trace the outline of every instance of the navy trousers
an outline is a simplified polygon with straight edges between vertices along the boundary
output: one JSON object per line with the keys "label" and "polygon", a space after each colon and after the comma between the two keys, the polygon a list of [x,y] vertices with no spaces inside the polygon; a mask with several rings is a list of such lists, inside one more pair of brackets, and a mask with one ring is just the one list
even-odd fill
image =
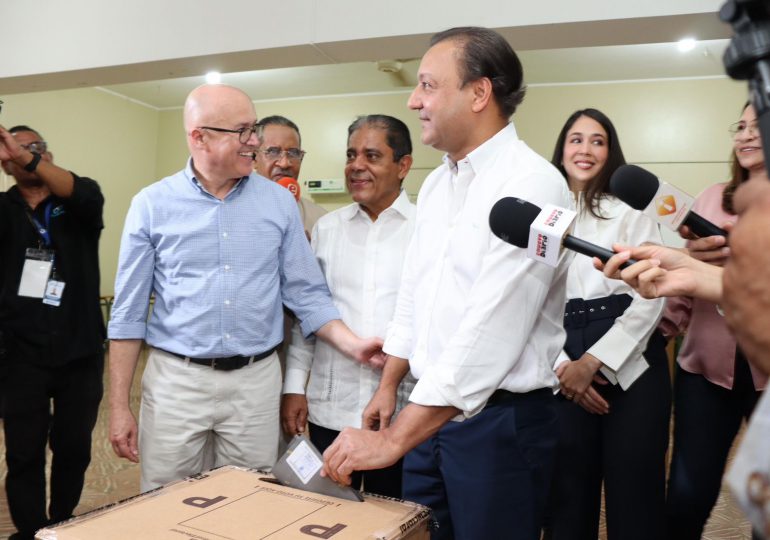
{"label": "navy trousers", "polygon": [[749,418],[761,394],[755,390],[748,364],[739,354],[735,361],[735,376],[733,388],[728,389],[712,383],[700,374],[689,373],[677,365],[674,389],[674,447],[669,480],[666,506],[668,537],[673,540],[700,539],[706,522],[719,494],[728,453],[743,420]]}
{"label": "navy trousers", "polygon": [[555,399],[550,388],[523,394],[497,391],[484,410],[463,422],[449,422],[435,435],[408,453],[404,459],[404,498],[430,507],[439,526],[431,535],[432,540],[475,540],[484,539],[507,540],[535,540],[539,538],[544,507],[550,482],[557,433]]}
{"label": "navy trousers", "polygon": [[[671,398],[670,378],[664,340],[657,331],[650,338],[644,355],[650,366],[626,392],[618,385],[594,385],[611,406],[607,415],[592,414],[559,394],[558,403],[560,433],[551,497],[548,508],[545,539],[550,540],[597,540],[603,483],[605,492],[607,535],[610,540],[651,540],[664,538],[665,520],[665,457],[668,445]],[[565,349],[572,359],[577,359],[612,326],[614,318],[593,321],[581,328],[569,328]]]}
{"label": "navy trousers", "polygon": [[[402,499],[402,470],[403,458],[395,464],[385,468],[376,470],[353,472],[351,486],[356,489],[362,489],[367,492]],[[309,433],[311,441],[322,454],[341,432],[310,423],[309,424]]]}

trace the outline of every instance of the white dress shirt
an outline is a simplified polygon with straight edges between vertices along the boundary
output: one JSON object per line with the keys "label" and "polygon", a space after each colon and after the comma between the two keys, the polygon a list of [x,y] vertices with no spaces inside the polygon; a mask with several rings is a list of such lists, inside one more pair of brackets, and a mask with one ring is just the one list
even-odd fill
{"label": "white dress shirt", "polygon": [[[313,230],[311,244],[325,276],[335,304],[344,322],[359,336],[383,336],[394,311],[405,254],[414,229],[415,206],[409,202],[406,192],[402,190],[397,199],[373,221],[358,204],[353,204],[321,217]],[[309,420],[315,424],[338,431],[346,427],[361,427],[361,415],[378,386],[382,372],[353,361],[325,342],[304,340],[297,326],[288,351],[284,392],[303,394],[307,392]],[[399,389],[398,411],[405,405],[414,383],[408,374]]]}
{"label": "white dress shirt", "polygon": [[563,322],[567,266],[563,263],[556,269],[527,258],[526,251],[501,241],[490,231],[489,214],[493,204],[503,197],[516,196],[542,207],[549,202],[562,207],[570,206],[569,193],[562,177],[550,164],[518,140],[514,125],[510,124],[455,164],[449,158],[426,178],[418,198],[416,227],[407,255],[394,318],[388,328],[384,349],[388,354],[409,359],[411,371],[418,380],[409,401],[428,406],[454,406],[470,417],[480,411],[495,389],[521,393],[559,384],[551,368],[565,341]]}
{"label": "white dress shirt", "polygon": [[[602,362],[601,372],[614,384],[619,383],[625,391],[649,366],[642,355],[647,347],[647,343],[661,318],[666,299],[647,300],[641,297],[622,280],[609,279],[593,267],[592,258],[578,254],[570,264],[567,281],[567,299],[579,298],[590,300],[613,295],[627,294],[632,296],[632,302],[622,316],[618,317],[608,332],[586,351]],[[600,212],[609,219],[598,219],[583,207],[582,193],[576,204],[578,215],[571,233],[577,237],[610,250],[613,243],[635,246],[648,242],[663,244],[658,226],[652,219],[611,196],[605,197],[600,201]],[[570,359],[563,349],[555,367]]]}

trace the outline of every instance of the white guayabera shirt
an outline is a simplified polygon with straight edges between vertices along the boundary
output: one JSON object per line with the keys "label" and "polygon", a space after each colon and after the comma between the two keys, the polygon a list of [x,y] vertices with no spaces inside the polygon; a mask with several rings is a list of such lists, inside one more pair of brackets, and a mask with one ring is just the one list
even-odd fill
{"label": "white guayabera shirt", "polygon": [[[335,211],[320,218],[313,230],[311,243],[343,321],[359,336],[383,336],[394,311],[406,251],[414,229],[415,206],[409,202],[406,192],[402,190],[398,198],[373,221],[357,203]],[[326,428],[339,431],[345,427],[361,427],[361,415],[378,386],[381,372],[350,359],[325,342],[303,340],[299,327],[294,327],[289,348],[283,393],[307,394],[309,421]],[[405,405],[415,381],[408,375],[399,388],[397,411]]]}

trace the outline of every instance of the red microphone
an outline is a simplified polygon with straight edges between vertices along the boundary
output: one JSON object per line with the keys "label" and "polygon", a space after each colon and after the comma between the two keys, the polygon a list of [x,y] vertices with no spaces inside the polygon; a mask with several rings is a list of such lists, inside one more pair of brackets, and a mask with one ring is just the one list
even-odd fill
{"label": "red microphone", "polygon": [[282,177],[276,182],[279,184],[289,190],[294,196],[297,201],[299,200],[300,196],[300,187],[296,179],[289,177]]}

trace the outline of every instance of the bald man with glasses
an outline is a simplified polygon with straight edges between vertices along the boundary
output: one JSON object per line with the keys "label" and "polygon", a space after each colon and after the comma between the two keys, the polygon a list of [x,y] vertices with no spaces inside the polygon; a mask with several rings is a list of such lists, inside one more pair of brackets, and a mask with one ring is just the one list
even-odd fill
{"label": "bald man with glasses", "polygon": [[[256,115],[250,98],[240,90],[226,85],[206,85],[192,91],[184,107],[184,125],[191,157],[183,170],[143,189],[133,200],[125,221],[115,288],[115,300],[108,330],[110,340],[110,440],[117,455],[141,464],[141,490],[145,491],[205,470],[213,456],[215,466],[230,465],[270,469],[277,458],[281,378],[276,349],[283,338],[282,303],[298,315],[304,335],[314,334],[357,361],[382,365],[381,339],[359,339],[342,322],[305,236],[294,199],[285,189],[253,173],[252,165],[258,145]],[[143,340],[151,347],[142,382],[142,402],[138,424],[129,407],[131,385]],[[156,299],[148,321],[150,295]]]}

